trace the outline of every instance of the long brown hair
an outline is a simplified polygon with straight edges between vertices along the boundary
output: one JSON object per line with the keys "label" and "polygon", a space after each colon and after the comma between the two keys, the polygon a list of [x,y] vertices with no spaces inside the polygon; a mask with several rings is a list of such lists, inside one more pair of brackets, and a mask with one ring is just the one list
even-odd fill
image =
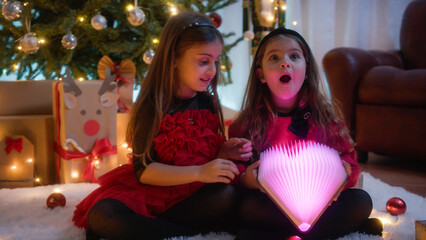
{"label": "long brown hair", "polygon": [[[261,42],[257,50],[251,69],[240,113],[233,123],[233,124],[244,137],[249,139],[253,142],[255,154],[258,154],[268,146],[267,139],[267,129],[271,122],[275,120],[276,114],[273,105],[270,91],[267,85],[262,83],[256,73],[257,69],[261,68],[262,59],[264,55],[267,45],[278,36],[283,35],[297,41],[301,48],[306,61],[306,78],[298,94],[298,107],[302,108],[306,106],[310,106],[312,111],[312,120],[314,125],[319,126],[322,131],[322,135],[317,140],[325,144],[330,145],[334,143],[329,141],[337,141],[341,138],[348,139],[353,146],[354,144],[347,130],[343,125],[340,111],[334,111],[333,104],[325,94],[325,88],[318,70],[318,66],[308,45],[301,35],[292,30],[286,29],[281,27],[268,34]],[[338,132],[331,131],[330,126],[337,126]]]}
{"label": "long brown hair", "polygon": [[[184,12],[170,18],[163,29],[158,47],[150,65],[146,76],[141,84],[141,90],[135,103],[132,109],[131,118],[128,125],[126,136],[127,142],[132,143],[133,151],[133,155],[142,158],[144,162],[148,156],[153,146],[153,140],[158,133],[160,124],[171,104],[178,85],[174,66],[177,58],[183,54],[188,49],[192,47],[196,44],[201,44],[212,43],[218,41],[223,44],[223,39],[220,33],[212,24],[210,18],[200,13],[194,12]],[[215,111],[219,116],[221,124],[220,131],[223,135],[223,117],[219,102],[217,91],[217,86],[221,78],[219,64],[216,64],[216,75],[206,90],[205,94],[210,94],[213,98]]]}

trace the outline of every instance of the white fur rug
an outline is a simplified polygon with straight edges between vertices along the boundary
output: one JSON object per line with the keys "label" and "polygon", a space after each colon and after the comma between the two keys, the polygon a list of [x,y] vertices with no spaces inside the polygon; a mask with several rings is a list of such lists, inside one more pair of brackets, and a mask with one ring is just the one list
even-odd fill
{"label": "white fur rug", "polygon": [[[78,228],[73,225],[71,220],[75,205],[79,203],[83,198],[98,186],[95,184],[71,184],[53,185],[31,188],[9,189],[0,189],[0,240],[24,240],[28,239],[39,240],[73,240],[84,239],[85,235],[83,230]],[[338,240],[345,240],[383,239],[390,240],[415,240],[415,231],[414,224],[415,220],[426,220],[426,198],[410,193],[402,188],[390,186],[373,177],[367,173],[363,173],[363,189],[367,191],[373,199],[374,209],[371,217],[377,217],[383,220],[384,226],[384,230],[383,237],[372,236],[356,233],[352,233]],[[407,210],[405,214],[398,216],[392,216],[386,212],[386,201],[392,197],[400,197],[407,203]],[[59,189],[65,196],[67,201],[65,207],[57,207],[53,209],[47,208],[46,203],[47,198],[55,189]],[[173,238],[173,240],[229,240],[234,239],[233,235],[212,233],[205,236],[196,236],[187,238],[179,237]]]}

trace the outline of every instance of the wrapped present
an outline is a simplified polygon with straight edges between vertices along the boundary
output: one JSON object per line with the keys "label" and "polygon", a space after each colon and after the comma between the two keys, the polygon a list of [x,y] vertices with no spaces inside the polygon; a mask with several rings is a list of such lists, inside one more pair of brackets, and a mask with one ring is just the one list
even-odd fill
{"label": "wrapped present", "polygon": [[62,183],[80,182],[84,181],[97,182],[97,177],[118,166],[117,156],[116,137],[116,113],[118,96],[115,91],[116,85],[110,73],[110,69],[106,69],[105,81],[94,80],[77,82],[71,76],[71,72],[67,68],[67,76],[61,81],[54,83],[53,90],[53,109],[56,128],[56,143],[55,145],[57,180]]}
{"label": "wrapped present", "polygon": [[33,186],[34,180],[34,146],[25,136],[19,135],[14,136],[9,136],[4,138],[0,143],[0,187],[6,187],[10,188],[19,187],[29,187]]}
{"label": "wrapped present", "polygon": [[136,72],[136,68],[134,64],[130,59],[126,59],[120,62],[119,64],[114,62],[107,56],[103,56],[99,62],[97,70],[100,79],[105,79],[105,75],[106,69],[110,69],[114,75],[114,80],[117,85],[117,92],[119,96],[117,106],[118,112],[129,112],[133,104],[133,92],[134,80]]}
{"label": "wrapped present", "polygon": [[53,80],[30,80],[4,81],[0,80],[0,116],[30,115],[43,115],[52,114],[52,106],[51,89]]}
{"label": "wrapped present", "polygon": [[29,142],[33,143],[35,154],[33,159],[34,161],[34,176],[38,178],[43,185],[54,184],[56,183],[55,172],[55,166],[53,146],[53,117],[50,113],[49,115],[24,115],[4,116],[0,116],[0,140],[9,136],[20,135],[26,136]]}
{"label": "wrapped present", "polygon": [[131,148],[126,141],[126,136],[127,126],[130,119],[130,113],[117,113],[117,148],[118,160],[119,164],[125,164],[130,162],[132,153],[132,149]]}

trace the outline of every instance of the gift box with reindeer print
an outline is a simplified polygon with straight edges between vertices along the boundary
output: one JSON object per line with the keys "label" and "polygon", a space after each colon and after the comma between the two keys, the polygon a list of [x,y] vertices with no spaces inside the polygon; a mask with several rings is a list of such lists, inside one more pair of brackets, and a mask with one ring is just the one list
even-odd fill
{"label": "gift box with reindeer print", "polygon": [[56,140],[55,144],[56,160],[56,174],[58,182],[62,183],[83,182],[97,182],[97,178],[101,175],[118,166],[117,154],[116,121],[117,101],[116,86],[108,68],[107,68],[105,80],[75,81],[72,77],[71,73],[68,69],[66,76],[60,81],[53,83],[53,110]]}

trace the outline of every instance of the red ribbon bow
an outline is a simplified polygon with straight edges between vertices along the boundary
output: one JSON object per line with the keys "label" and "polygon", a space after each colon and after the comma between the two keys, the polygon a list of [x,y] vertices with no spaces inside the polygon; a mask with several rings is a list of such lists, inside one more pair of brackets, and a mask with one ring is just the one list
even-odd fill
{"label": "red ribbon bow", "polygon": [[20,153],[21,152],[23,148],[22,146],[23,142],[22,138],[17,138],[19,139],[13,140],[14,139],[8,137],[5,142],[6,144],[5,150],[7,154],[7,155],[14,149]]}
{"label": "red ribbon bow", "polygon": [[125,80],[125,78],[121,76],[120,69],[120,65],[114,62],[114,69],[112,70],[116,77],[115,81],[117,82],[117,90],[119,86],[119,84],[120,80],[123,84],[128,84],[129,82]]}
{"label": "red ribbon bow", "polygon": [[[94,160],[96,159],[102,161],[101,155],[102,156],[114,155],[117,154],[117,146],[112,146],[108,138],[103,138],[96,141],[94,146],[90,154],[88,154],[76,151],[64,150],[61,146],[57,145],[56,147],[56,151],[63,159],[68,160],[83,158],[88,158],[88,162],[85,167],[83,171],[82,178],[84,180],[89,180],[92,182],[97,183],[97,180],[94,175]],[[57,174],[59,174],[59,168],[57,168]],[[59,163],[56,165],[59,166]]]}

